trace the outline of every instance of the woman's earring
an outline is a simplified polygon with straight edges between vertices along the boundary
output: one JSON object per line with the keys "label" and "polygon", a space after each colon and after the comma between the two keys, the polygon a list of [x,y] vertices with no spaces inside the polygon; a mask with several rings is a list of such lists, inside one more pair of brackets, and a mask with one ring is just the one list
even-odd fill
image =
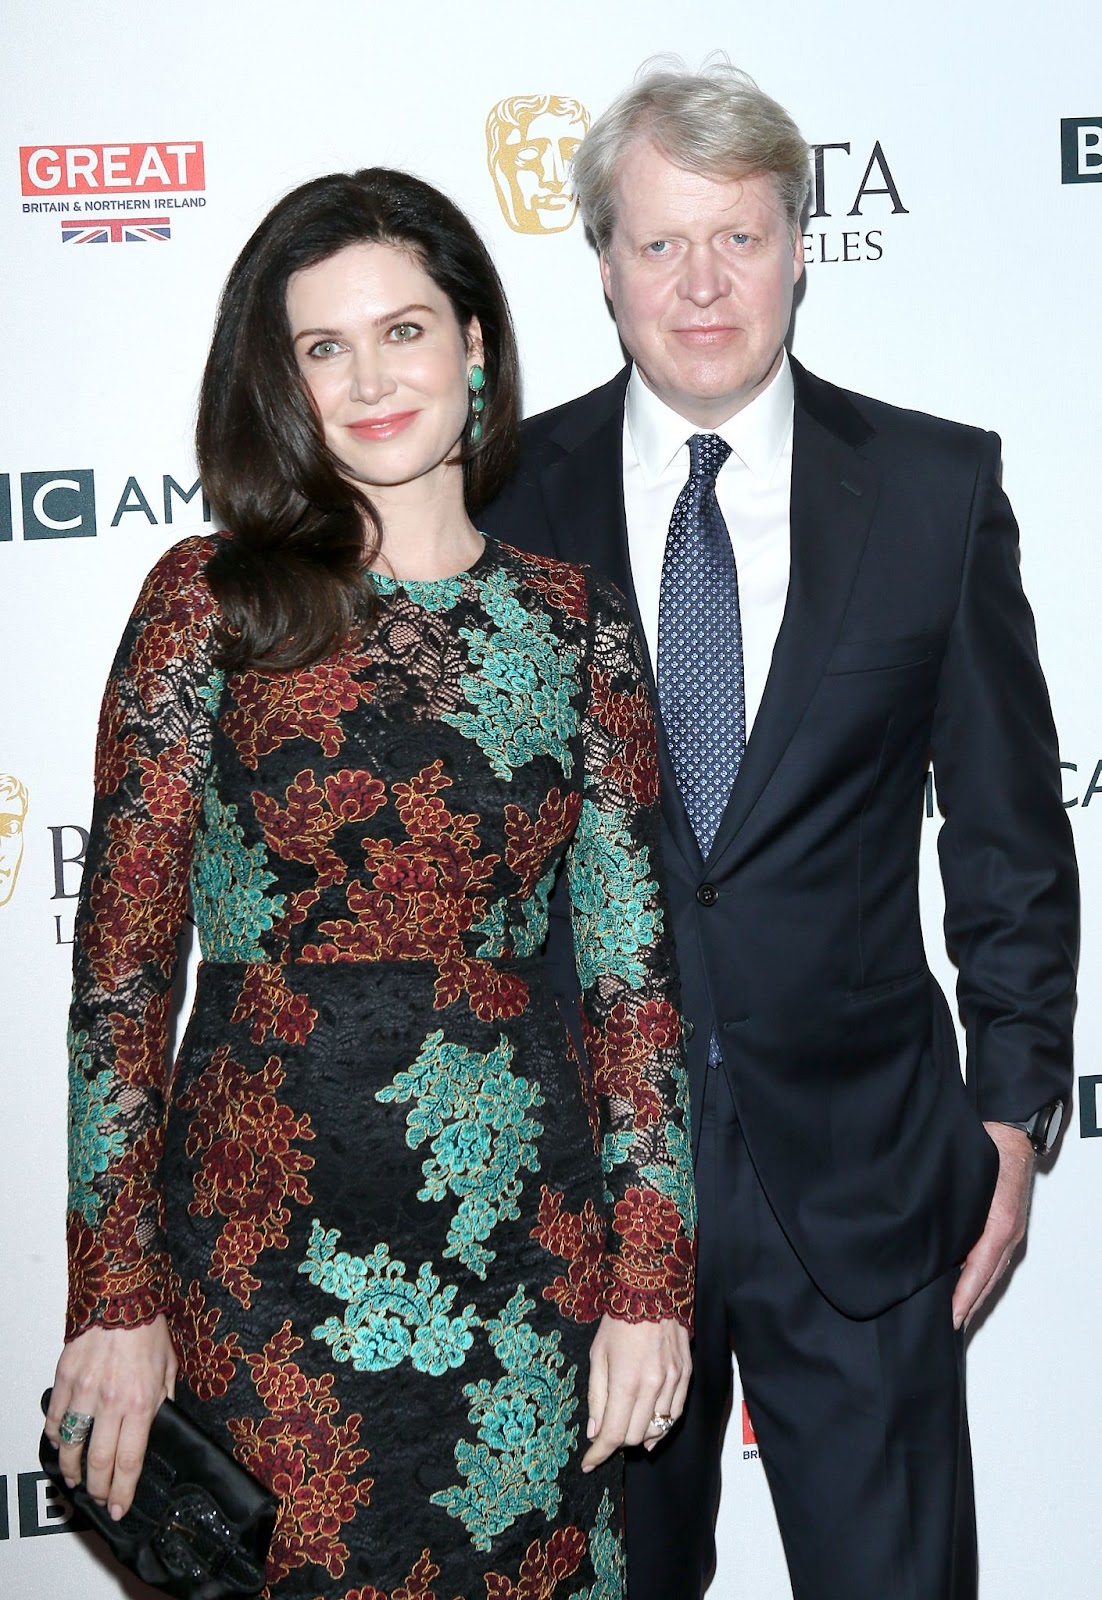
{"label": "woman's earring", "polygon": [[483,432],[482,415],[485,404],[485,374],[481,365],[475,365],[469,371],[468,382],[471,398],[470,402],[471,420],[470,438],[473,445],[480,441]]}

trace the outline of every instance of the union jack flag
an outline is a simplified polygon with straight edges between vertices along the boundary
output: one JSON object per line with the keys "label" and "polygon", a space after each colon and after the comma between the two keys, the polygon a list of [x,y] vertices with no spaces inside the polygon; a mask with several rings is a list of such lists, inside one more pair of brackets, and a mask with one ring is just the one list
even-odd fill
{"label": "union jack flag", "polygon": [[148,242],[169,240],[171,236],[170,218],[164,217],[149,217],[138,219],[122,217],[61,221],[62,243],[91,244],[121,242]]}

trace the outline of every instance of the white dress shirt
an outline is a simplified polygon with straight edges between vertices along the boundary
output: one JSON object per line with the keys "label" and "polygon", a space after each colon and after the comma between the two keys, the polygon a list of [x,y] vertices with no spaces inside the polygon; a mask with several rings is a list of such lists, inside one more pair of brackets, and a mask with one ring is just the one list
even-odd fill
{"label": "white dress shirt", "polygon": [[688,438],[695,432],[713,431],[728,443],[732,452],[717,476],[717,499],[730,535],[737,571],[743,639],[747,739],[760,704],[786,602],[790,565],[790,500],[792,455],[793,381],[786,353],[772,382],[742,410],[715,430],[698,430],[651,392],[634,367],[628,383],[623,434],[623,475],[629,551],[633,580],[652,665],[657,669],[659,593],[665,543],[674,505],[689,476]]}

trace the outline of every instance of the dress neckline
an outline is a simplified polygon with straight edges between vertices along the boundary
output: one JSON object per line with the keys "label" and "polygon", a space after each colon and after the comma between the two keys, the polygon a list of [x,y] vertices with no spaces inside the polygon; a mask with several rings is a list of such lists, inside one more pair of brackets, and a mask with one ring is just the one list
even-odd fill
{"label": "dress neckline", "polygon": [[429,579],[413,579],[399,578],[369,569],[367,575],[381,593],[393,593],[401,587],[415,597],[420,593],[432,593],[451,589],[477,574],[480,568],[487,563],[496,541],[483,533],[484,546],[478,556],[462,571],[439,578]]}

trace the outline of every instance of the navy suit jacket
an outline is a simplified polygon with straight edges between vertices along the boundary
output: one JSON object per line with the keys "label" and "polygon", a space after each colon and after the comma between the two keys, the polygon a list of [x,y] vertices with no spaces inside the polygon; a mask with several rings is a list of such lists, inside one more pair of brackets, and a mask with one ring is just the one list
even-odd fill
{"label": "navy suit jacket", "polygon": [[[994,435],[850,394],[807,373],[796,361],[789,592],[767,683],[732,795],[707,860],[702,860],[662,744],[663,849],[682,984],[694,1118],[698,1130],[710,1031],[717,1029],[748,1150],[792,1246],[826,1297],[852,1317],[876,1314],[959,1263],[983,1228],[997,1172],[997,1154],[981,1120],[1021,1120],[1070,1089],[1078,894],[1070,828],[1061,795],[1056,734],[1019,573],[1017,527],[998,480],[1000,443]],[[488,532],[527,549],[592,565],[620,587],[634,609],[621,474],[626,370],[599,390],[526,422],[519,474],[480,520]],[[951,1012],[927,965],[920,926],[918,873],[925,776],[931,757],[944,821],[939,840],[948,943],[959,969],[958,1002],[967,1032],[967,1082],[962,1080]],[[572,986],[562,907],[549,954],[563,992]]]}

